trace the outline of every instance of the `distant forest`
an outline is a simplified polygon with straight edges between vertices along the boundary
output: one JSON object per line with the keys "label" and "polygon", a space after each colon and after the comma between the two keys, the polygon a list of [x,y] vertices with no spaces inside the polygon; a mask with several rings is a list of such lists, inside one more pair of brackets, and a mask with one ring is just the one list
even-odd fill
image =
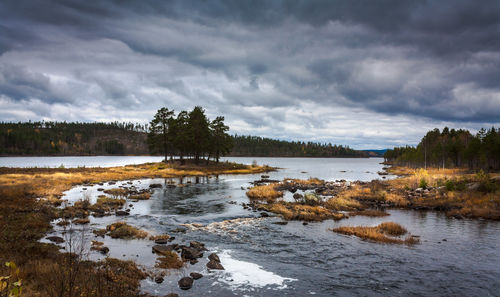
{"label": "distant forest", "polygon": [[491,169],[496,170],[500,169],[500,130],[493,127],[489,130],[481,129],[476,135],[472,135],[468,130],[456,130],[445,127],[442,131],[435,129],[427,133],[416,147],[409,146],[403,147],[396,147],[385,152],[384,156],[385,160],[394,164],[412,167],[466,167],[472,169]]}
{"label": "distant forest", "polygon": [[[0,123],[0,155],[6,156],[11,155],[36,155],[40,156],[59,155],[149,155],[150,151],[147,139],[147,135],[150,129],[150,124],[126,123],[115,122],[109,123],[51,122],[38,122]],[[297,142],[278,140],[253,136],[237,136],[232,136],[233,148],[229,156],[270,157],[369,157],[369,152],[355,150],[343,145],[322,144],[313,142]]]}

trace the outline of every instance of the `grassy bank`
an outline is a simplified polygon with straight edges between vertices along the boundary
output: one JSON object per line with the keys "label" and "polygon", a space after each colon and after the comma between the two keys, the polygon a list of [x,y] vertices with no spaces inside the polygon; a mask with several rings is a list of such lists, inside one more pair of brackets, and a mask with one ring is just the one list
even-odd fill
{"label": "grassy bank", "polygon": [[[13,275],[9,280],[9,289],[13,288],[15,281],[21,280],[22,296],[138,296],[139,282],[148,275],[131,262],[108,258],[100,262],[88,262],[77,250],[61,253],[56,245],[38,242],[51,228],[50,222],[62,214],[53,206],[58,203],[63,192],[78,184],[91,183],[98,183],[106,181],[145,178],[164,178],[190,176],[201,176],[223,174],[236,174],[259,173],[274,170],[266,166],[250,166],[231,163],[212,163],[201,165],[189,164],[185,165],[157,163],[109,168],[76,168],[72,169],[56,168],[0,168],[0,252],[0,263],[13,261],[20,270],[18,275],[7,266],[0,265],[0,276]],[[113,225],[106,231],[139,237],[144,236],[139,230]],[[5,293],[4,289],[0,295]],[[120,193],[115,193],[118,197]]]}
{"label": "grassy bank", "polygon": [[382,208],[393,207],[420,210],[436,210],[458,218],[479,218],[495,220],[500,220],[500,173],[487,174],[481,171],[473,172],[461,169],[439,169],[433,168],[416,170],[404,167],[394,167],[389,169],[390,173],[400,175],[396,179],[385,181],[374,181],[364,184],[357,184],[326,202],[333,208],[339,210],[353,211],[360,210],[370,207]]}

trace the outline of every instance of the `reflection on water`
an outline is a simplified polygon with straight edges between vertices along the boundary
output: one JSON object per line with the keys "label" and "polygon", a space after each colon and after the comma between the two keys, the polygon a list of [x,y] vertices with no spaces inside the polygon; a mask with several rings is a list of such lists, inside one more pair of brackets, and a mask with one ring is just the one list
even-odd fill
{"label": "reflection on water", "polygon": [[[272,224],[282,220],[278,217],[260,218],[260,213],[243,209],[240,204],[249,202],[244,190],[254,180],[259,179],[261,175],[241,175],[205,178],[173,179],[147,179],[100,186],[76,187],[65,193],[65,198],[72,202],[90,195],[91,199],[100,194],[98,187],[134,186],[138,189],[148,188],[151,183],[161,183],[163,188],[154,188],[150,201],[126,201],[132,211],[129,217],[115,217],[91,218],[91,228],[99,228],[120,219],[155,234],[167,233],[176,237],[174,242],[185,244],[192,240],[205,243],[210,252],[219,252],[225,272],[208,272],[205,267],[206,259],[175,272],[160,285],[146,279],[143,283],[143,290],[161,295],[173,291],[185,296],[213,295],[218,296],[301,296],[314,294],[323,296],[498,296],[500,291],[500,259],[498,251],[500,244],[500,224],[496,222],[473,220],[457,220],[435,212],[389,210],[390,217],[372,218],[358,216],[343,220],[314,223],[290,222],[286,225]],[[326,180],[379,178],[376,172],[381,170],[380,159],[339,160],[335,159],[290,159],[270,158],[257,161],[287,169],[269,173],[271,179],[290,177],[304,178],[317,176]],[[385,221],[393,221],[406,227],[412,234],[420,236],[421,243],[413,246],[378,244],[335,233],[328,229],[344,225],[375,225]],[[145,240],[115,240],[107,237],[103,240],[110,249],[110,257],[135,260],[148,267],[154,266],[155,257],[151,252],[152,242]],[[177,279],[193,271],[201,272],[205,277],[196,281],[192,289],[181,292],[177,287]],[[191,223],[203,224],[202,228],[189,228]],[[93,258],[103,257],[97,253],[90,253]],[[173,232],[182,227],[186,232]],[[248,158],[244,162],[252,162],[254,158]]]}

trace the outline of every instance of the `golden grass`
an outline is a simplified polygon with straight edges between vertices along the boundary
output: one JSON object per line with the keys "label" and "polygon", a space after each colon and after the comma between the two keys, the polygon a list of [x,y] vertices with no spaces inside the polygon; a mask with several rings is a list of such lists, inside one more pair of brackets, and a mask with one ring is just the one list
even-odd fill
{"label": "golden grass", "polygon": [[184,264],[176,252],[172,251],[166,251],[164,252],[163,252],[161,257],[157,258],[157,262],[155,265],[156,267],[166,269],[177,269],[182,268]]}
{"label": "golden grass", "polygon": [[151,195],[151,193],[147,192],[143,192],[143,193],[131,195],[127,198],[134,200],[146,200],[150,199]]}
{"label": "golden grass", "polygon": [[397,244],[405,244],[409,245],[418,243],[420,241],[418,239],[411,236],[406,237],[405,239],[401,239],[387,236],[388,235],[398,236],[401,235],[406,234],[406,229],[398,224],[391,222],[383,223],[379,225],[374,227],[356,226],[343,226],[336,228],[332,229],[332,231],[343,234],[348,235],[353,235],[363,239],[375,241],[375,242]]}
{"label": "golden grass", "polygon": [[360,209],[363,207],[360,203],[349,196],[350,193],[346,193],[344,192],[343,194],[336,197],[333,197],[329,199],[325,202],[325,207],[329,209],[340,211],[348,211],[353,210]]}
{"label": "golden grass", "polygon": [[361,216],[376,217],[380,217],[389,216],[390,214],[384,211],[369,209],[371,210],[364,210],[349,212],[348,215],[351,216]]}
{"label": "golden grass", "polygon": [[299,184],[304,185],[309,185],[314,184],[319,185],[324,184],[324,180],[323,180],[316,178],[310,177],[312,178],[306,179],[308,180],[300,179],[296,179],[288,178],[284,179],[285,184],[286,183],[290,183],[290,182]]}
{"label": "golden grass", "polygon": [[127,190],[129,189],[119,188],[111,188],[113,189],[109,189],[102,191],[105,193],[114,196],[118,197],[121,196],[123,197],[127,195],[129,191]]}
{"label": "golden grass", "polygon": [[[111,198],[104,195],[100,195],[102,196],[99,196],[95,204],[94,204],[90,207],[92,210],[103,209],[103,208],[110,209],[115,209],[123,207],[123,206],[126,202],[126,200],[124,199]],[[76,207],[76,202],[75,205]]]}
{"label": "golden grass", "polygon": [[289,220],[317,221],[322,221],[328,219],[333,219],[338,220],[346,217],[342,214],[333,212],[321,206],[315,206],[303,205],[298,203],[284,202],[280,202],[267,205],[262,205],[265,209],[271,212],[282,215],[284,219]]}
{"label": "golden grass", "polygon": [[249,189],[246,193],[246,194],[250,199],[261,200],[271,201],[277,198],[282,197],[283,197],[283,192],[279,191],[278,191],[274,188],[278,185],[274,184],[267,184],[269,185],[265,185],[255,186]]}
{"label": "golden grass", "polygon": [[121,221],[108,225],[107,228],[108,234],[113,238],[129,239],[136,238],[142,239],[147,237],[148,233],[147,232],[127,224],[127,223]]}

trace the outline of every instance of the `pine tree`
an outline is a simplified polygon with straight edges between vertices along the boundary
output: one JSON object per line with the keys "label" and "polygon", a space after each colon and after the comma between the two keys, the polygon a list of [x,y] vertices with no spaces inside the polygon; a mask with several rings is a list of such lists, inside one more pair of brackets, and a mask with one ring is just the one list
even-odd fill
{"label": "pine tree", "polygon": [[150,123],[150,130],[148,134],[148,144],[151,152],[156,153],[162,153],[165,157],[165,163],[168,160],[169,148],[171,145],[171,137],[174,133],[173,126],[173,122],[176,120],[173,118],[174,112],[165,107],[158,110],[154,118]]}

